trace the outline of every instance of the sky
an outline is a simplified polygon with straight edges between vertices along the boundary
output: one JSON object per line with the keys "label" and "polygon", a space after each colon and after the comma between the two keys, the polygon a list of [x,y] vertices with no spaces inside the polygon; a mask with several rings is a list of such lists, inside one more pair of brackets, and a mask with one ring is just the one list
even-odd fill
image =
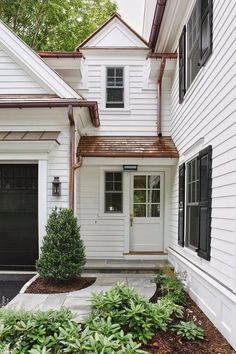
{"label": "sky", "polygon": [[118,11],[117,11],[128,24],[140,34],[142,34],[143,17],[144,11],[144,6],[145,0],[114,0],[117,2],[118,6]]}

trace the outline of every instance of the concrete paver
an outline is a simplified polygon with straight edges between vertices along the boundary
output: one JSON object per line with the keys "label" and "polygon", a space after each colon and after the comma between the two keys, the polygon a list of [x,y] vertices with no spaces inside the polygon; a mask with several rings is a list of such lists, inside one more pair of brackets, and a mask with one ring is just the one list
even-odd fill
{"label": "concrete paver", "polygon": [[91,293],[96,292],[107,291],[118,282],[123,282],[127,285],[136,289],[143,295],[149,298],[155,293],[155,285],[150,282],[152,276],[149,274],[122,274],[108,274],[104,275],[100,273],[93,275],[98,277],[93,285],[87,288],[80,290],[67,293],[53,294],[31,294],[21,293],[16,296],[6,307],[19,310],[37,310],[46,311],[51,309],[53,310],[57,310],[63,307],[70,309],[75,315],[78,322],[82,321],[86,317],[87,317],[90,311],[90,305]]}

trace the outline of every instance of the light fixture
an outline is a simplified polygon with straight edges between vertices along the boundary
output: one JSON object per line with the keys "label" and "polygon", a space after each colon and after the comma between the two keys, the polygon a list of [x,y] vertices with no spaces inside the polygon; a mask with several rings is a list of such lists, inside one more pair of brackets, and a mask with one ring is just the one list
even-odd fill
{"label": "light fixture", "polygon": [[137,165],[123,165],[123,171],[137,171],[138,167]]}
{"label": "light fixture", "polygon": [[54,177],[54,179],[52,183],[52,195],[55,196],[60,196],[61,194],[61,183],[59,177]]}

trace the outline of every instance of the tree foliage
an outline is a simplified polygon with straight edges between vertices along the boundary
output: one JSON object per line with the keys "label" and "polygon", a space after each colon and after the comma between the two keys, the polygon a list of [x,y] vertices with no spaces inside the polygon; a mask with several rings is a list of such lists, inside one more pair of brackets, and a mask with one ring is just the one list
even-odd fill
{"label": "tree foliage", "polygon": [[31,47],[37,51],[41,51],[54,50],[58,51],[63,50],[68,51],[72,50],[94,31],[100,25],[117,9],[116,4],[111,0],[0,0],[0,18]]}
{"label": "tree foliage", "polygon": [[55,208],[49,217],[46,228],[46,235],[43,240],[43,244],[41,248],[41,255],[36,264],[36,269],[40,276],[47,279],[52,279],[60,281],[64,281],[77,278],[81,275],[84,266],[86,262],[85,249],[83,242],[80,236],[79,226],[77,224],[77,219],[73,216],[73,211],[69,209]]}

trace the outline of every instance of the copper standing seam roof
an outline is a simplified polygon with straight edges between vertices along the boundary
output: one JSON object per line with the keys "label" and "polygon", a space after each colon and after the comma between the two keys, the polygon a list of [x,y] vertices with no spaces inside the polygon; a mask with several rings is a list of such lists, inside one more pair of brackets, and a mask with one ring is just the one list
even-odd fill
{"label": "copper standing seam roof", "polygon": [[159,157],[178,158],[178,152],[171,137],[140,136],[123,136],[119,137],[115,136],[82,136],[79,142],[77,153],[78,156],[89,157]]}
{"label": "copper standing seam roof", "polygon": [[0,141],[55,141],[59,144],[58,140],[57,139],[60,133],[59,131],[0,131]]}
{"label": "copper standing seam roof", "polygon": [[41,58],[82,58],[83,56],[81,52],[71,52],[49,51],[42,51],[37,53]]}

